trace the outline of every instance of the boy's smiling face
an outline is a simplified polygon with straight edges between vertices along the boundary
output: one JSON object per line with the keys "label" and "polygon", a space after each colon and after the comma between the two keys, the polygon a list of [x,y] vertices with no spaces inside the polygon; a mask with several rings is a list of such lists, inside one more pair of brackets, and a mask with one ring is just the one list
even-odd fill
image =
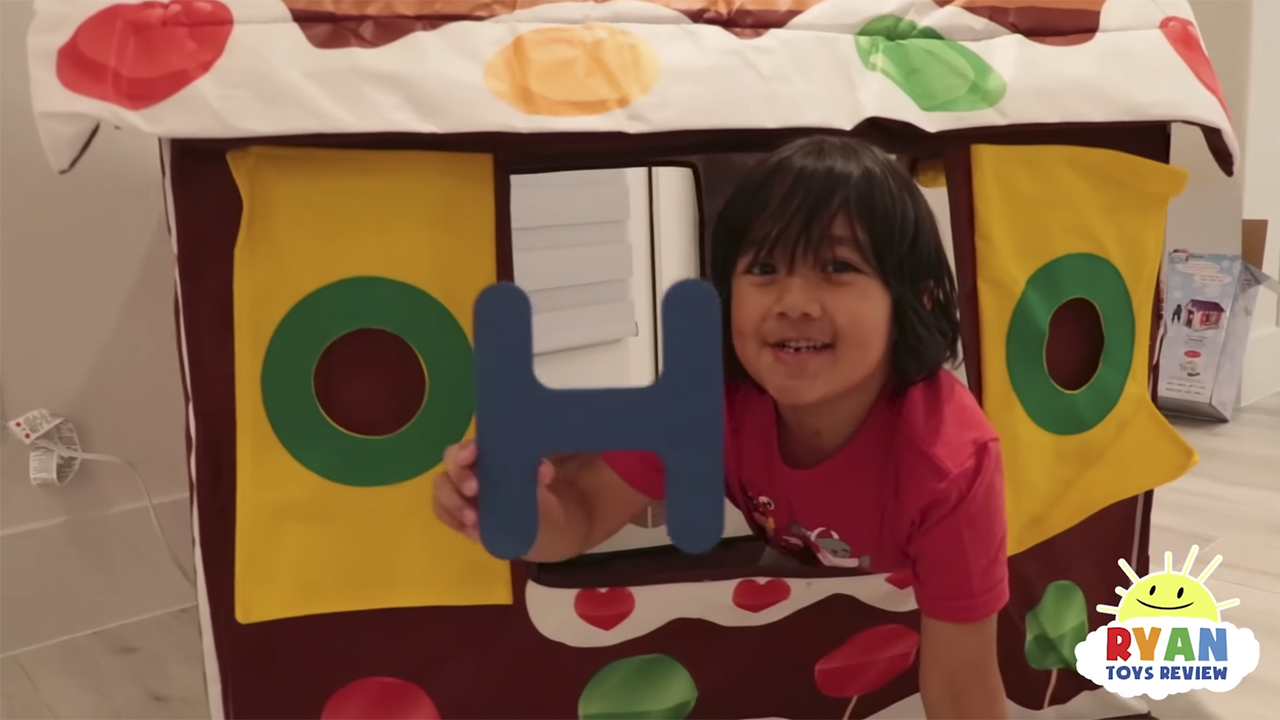
{"label": "boy's smiling face", "polygon": [[817,405],[881,383],[887,369],[892,331],[892,299],[888,288],[877,276],[871,262],[860,252],[854,226],[842,215],[831,225],[831,241],[821,257],[797,257],[791,266],[788,258],[741,258],[732,283],[731,330],[734,349],[743,367],[781,406],[802,407]]}

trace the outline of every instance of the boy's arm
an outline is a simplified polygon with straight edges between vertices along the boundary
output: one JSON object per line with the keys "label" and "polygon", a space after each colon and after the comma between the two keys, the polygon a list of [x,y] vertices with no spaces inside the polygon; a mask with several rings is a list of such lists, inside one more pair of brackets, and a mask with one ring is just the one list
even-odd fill
{"label": "boy's arm", "polygon": [[567,454],[552,458],[555,474],[543,493],[539,493],[539,533],[534,545],[524,559],[533,562],[559,562],[576,557],[605,541],[624,527],[628,521],[650,504],[651,500],[623,480],[598,454]]}
{"label": "boy's arm", "polygon": [[996,614],[975,623],[953,623],[937,620],[922,614],[919,677],[919,685],[926,716],[930,720],[1002,720],[1007,717],[1006,695],[999,667],[996,640]]}
{"label": "boy's arm", "polygon": [[978,718],[998,720],[1007,717],[1006,696],[999,668],[996,639],[998,613],[1008,600],[1008,581],[1002,463],[998,444],[994,440],[981,446],[967,465],[936,489],[923,507],[911,546],[915,594],[922,614],[919,683],[927,717],[931,720]]}

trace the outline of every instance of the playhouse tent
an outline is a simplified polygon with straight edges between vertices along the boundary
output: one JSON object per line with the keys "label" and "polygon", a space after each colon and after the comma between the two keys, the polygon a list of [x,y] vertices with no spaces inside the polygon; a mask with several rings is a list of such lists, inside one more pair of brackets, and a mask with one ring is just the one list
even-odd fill
{"label": "playhouse tent", "polygon": [[[1171,122],[1197,124],[1224,172],[1231,173],[1236,145],[1219,87],[1186,2],[1175,0],[227,0],[121,3],[41,0],[28,42],[35,109],[50,163],[68,172],[103,127],[130,127],[159,137],[177,262],[177,310],[186,395],[201,608],[215,717],[907,717],[921,714],[914,668],[918,622],[909,569],[760,568],[756,540],[732,542],[697,557],[666,548],[596,556],[548,568],[500,561],[446,531],[430,516],[430,478],[443,446],[471,430],[471,304],[484,286],[511,277],[510,175],[573,169],[681,164],[697,172],[704,234],[740,169],[758,155],[807,132],[855,133],[946,176],[970,385],[1002,437],[1006,463],[1012,597],[999,622],[1001,664],[1013,716],[1099,718],[1146,712],[1141,704],[1104,693],[1074,672],[1074,644],[1110,618],[1095,611],[1124,580],[1117,558],[1146,572],[1151,490],[1185,472],[1195,457],[1150,403],[1151,342],[1167,205],[1187,176],[1168,165]],[[380,405],[342,390],[391,333],[416,350],[401,402]]]}

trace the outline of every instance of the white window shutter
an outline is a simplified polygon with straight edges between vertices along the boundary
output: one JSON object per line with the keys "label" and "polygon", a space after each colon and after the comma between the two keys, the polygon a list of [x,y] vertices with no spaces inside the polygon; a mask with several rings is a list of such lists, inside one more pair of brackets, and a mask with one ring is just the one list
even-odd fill
{"label": "white window shutter", "polygon": [[628,240],[630,199],[625,170],[593,170],[512,176],[511,193],[512,249],[515,281],[529,295],[534,313],[534,355],[539,355],[618,341],[639,334],[630,284],[633,273],[632,249]]}

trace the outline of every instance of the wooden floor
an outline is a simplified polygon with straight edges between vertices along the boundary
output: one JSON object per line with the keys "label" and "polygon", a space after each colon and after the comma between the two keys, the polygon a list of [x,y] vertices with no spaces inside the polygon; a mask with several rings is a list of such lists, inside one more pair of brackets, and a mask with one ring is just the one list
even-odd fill
{"label": "wooden floor", "polygon": [[[1156,493],[1152,543],[1153,565],[1161,564],[1164,551],[1171,551],[1179,568],[1192,543],[1201,546],[1198,567],[1218,553],[1225,559],[1207,584],[1219,601],[1237,596],[1243,604],[1224,612],[1224,619],[1253,630],[1262,646],[1260,667],[1231,693],[1182,695],[1152,704],[1157,717],[1173,720],[1206,718],[1238,720],[1280,718],[1280,394],[1240,410],[1229,425],[1174,421],[1202,457],[1195,471]],[[180,720],[208,717],[196,610],[188,608],[0,658],[0,718],[11,720],[45,718],[86,720],[91,718]]]}
{"label": "wooden floor", "polygon": [[1153,703],[1152,712],[1164,720],[1280,718],[1280,393],[1238,410],[1230,424],[1213,424],[1174,420],[1176,426],[1200,454],[1200,463],[1190,474],[1155,493],[1151,553],[1153,567],[1162,564],[1164,551],[1172,551],[1175,567],[1180,568],[1192,543],[1201,546],[1196,568],[1200,568],[1215,555],[1221,554],[1224,560],[1205,584],[1219,601],[1239,597],[1242,605],[1223,611],[1223,620],[1254,631],[1262,650],[1258,668],[1229,693],[1196,692]]}

